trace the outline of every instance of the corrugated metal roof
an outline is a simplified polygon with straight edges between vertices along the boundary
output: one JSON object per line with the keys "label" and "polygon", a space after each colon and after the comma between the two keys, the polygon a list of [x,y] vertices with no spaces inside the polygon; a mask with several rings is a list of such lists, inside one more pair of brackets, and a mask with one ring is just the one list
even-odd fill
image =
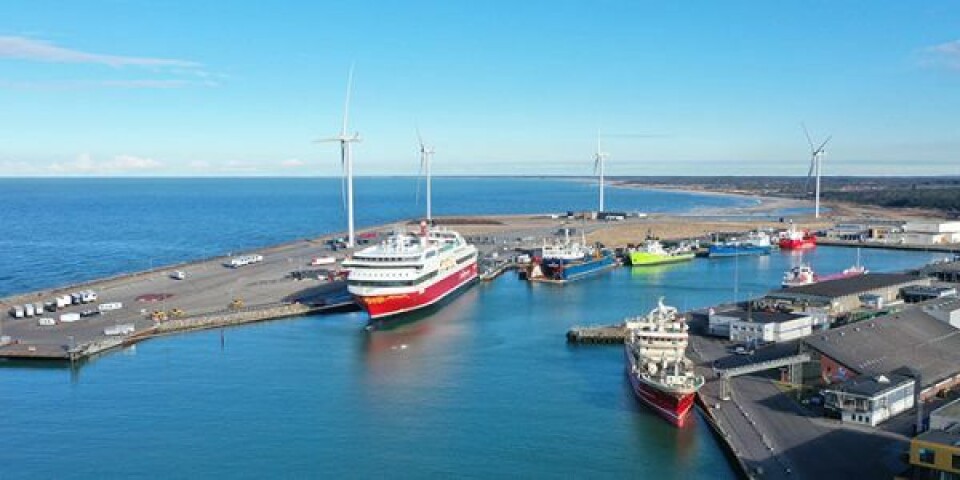
{"label": "corrugated metal roof", "polygon": [[868,274],[833,280],[829,280],[802,286],[787,288],[776,292],[772,292],[770,296],[795,295],[801,295],[834,298],[863,293],[881,288],[892,287],[918,281],[930,282],[928,278],[905,274],[887,273],[868,273]]}
{"label": "corrugated metal roof", "polygon": [[960,372],[960,330],[936,319],[925,313],[919,308],[914,307],[902,312],[859,322],[823,332],[818,332],[804,339],[804,344],[835,360],[857,373],[875,375],[889,372],[905,367],[919,369],[925,387]]}

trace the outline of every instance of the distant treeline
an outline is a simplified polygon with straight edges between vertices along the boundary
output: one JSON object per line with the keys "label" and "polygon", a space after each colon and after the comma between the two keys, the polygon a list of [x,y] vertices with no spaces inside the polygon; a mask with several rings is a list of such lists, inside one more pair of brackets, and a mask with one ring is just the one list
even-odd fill
{"label": "distant treeline", "polygon": [[[938,209],[956,215],[960,212],[960,177],[831,177],[821,178],[821,194],[824,199],[895,208],[901,207]],[[656,186],[686,188],[701,188],[705,190],[747,192],[763,195],[782,196],[796,198],[812,198],[814,186],[812,180],[802,177],[701,177],[667,176],[663,177],[621,177],[617,179],[630,183]]]}

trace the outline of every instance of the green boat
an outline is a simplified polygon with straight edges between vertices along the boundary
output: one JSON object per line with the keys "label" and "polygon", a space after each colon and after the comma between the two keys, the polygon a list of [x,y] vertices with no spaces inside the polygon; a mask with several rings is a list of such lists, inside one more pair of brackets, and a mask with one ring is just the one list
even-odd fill
{"label": "green boat", "polygon": [[695,256],[695,252],[690,246],[684,245],[669,249],[665,248],[658,240],[653,239],[646,241],[644,245],[630,252],[630,261],[632,266],[644,266],[665,264],[692,260]]}

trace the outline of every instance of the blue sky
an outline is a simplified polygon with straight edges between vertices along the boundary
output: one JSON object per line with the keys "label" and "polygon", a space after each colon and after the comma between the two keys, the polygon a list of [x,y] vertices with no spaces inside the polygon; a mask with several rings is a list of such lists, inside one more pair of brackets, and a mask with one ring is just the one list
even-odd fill
{"label": "blue sky", "polygon": [[436,149],[434,168],[440,174],[591,174],[597,129],[611,135],[603,139],[610,175],[671,174],[805,175],[809,152],[799,123],[806,122],[815,138],[834,135],[825,160],[825,174],[960,174],[960,5],[955,1],[667,2],[561,1],[222,2],[113,0],[89,1],[5,0],[0,9],[0,175],[338,175],[340,150],[333,144],[310,143],[339,131],[348,68],[356,63],[351,125],[364,139],[355,149],[356,172],[363,175],[417,174],[416,126]]}

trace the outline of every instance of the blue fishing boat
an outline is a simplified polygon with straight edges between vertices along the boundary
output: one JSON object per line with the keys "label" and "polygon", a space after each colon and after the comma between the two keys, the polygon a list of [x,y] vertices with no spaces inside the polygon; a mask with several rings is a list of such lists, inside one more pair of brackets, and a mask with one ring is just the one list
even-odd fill
{"label": "blue fishing boat", "polygon": [[772,244],[769,235],[763,232],[751,232],[743,239],[732,238],[725,241],[715,243],[708,248],[708,257],[725,257],[755,255],[769,255],[772,249]]}
{"label": "blue fishing boat", "polygon": [[530,280],[543,280],[562,283],[576,280],[607,270],[616,266],[617,262],[613,253],[597,246],[589,246],[582,243],[571,242],[567,234],[564,241],[549,245],[545,244],[542,249],[542,255],[531,267],[526,277]]}

